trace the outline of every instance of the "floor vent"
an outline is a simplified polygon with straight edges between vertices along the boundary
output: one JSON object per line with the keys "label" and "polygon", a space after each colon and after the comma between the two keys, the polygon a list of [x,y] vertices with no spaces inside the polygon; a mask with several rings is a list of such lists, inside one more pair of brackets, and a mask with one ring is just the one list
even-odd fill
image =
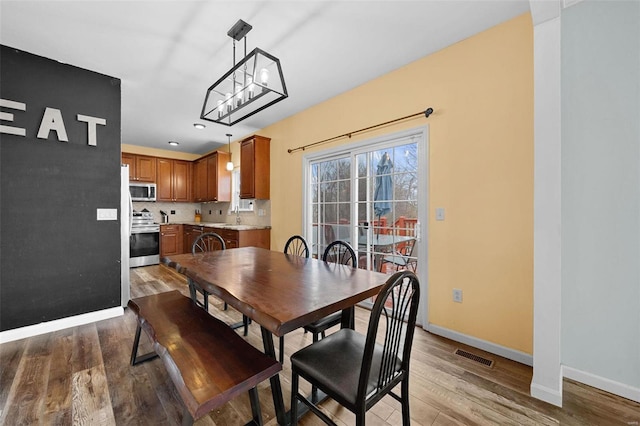
{"label": "floor vent", "polygon": [[477,355],[471,353],[460,349],[455,349],[457,350],[453,353],[455,354],[476,362],[488,367],[493,367],[494,361]]}

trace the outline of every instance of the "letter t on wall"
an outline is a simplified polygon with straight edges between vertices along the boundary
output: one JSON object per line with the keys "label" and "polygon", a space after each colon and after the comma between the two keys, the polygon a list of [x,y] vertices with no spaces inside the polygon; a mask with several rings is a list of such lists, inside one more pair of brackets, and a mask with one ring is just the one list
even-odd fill
{"label": "letter t on wall", "polygon": [[88,145],[97,146],[97,130],[96,125],[106,125],[106,119],[89,116],[78,114],[76,119],[81,122],[86,122],[88,129]]}

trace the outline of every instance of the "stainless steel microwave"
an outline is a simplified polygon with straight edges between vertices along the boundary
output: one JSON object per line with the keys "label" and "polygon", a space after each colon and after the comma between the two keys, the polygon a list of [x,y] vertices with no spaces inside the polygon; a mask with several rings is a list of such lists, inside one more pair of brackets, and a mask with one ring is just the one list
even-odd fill
{"label": "stainless steel microwave", "polygon": [[132,201],[156,201],[156,183],[130,183],[129,188]]}

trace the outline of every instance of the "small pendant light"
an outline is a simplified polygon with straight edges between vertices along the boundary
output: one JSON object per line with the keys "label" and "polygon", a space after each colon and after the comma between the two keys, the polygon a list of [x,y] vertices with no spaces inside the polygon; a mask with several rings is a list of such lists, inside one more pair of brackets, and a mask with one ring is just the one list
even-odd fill
{"label": "small pendant light", "polygon": [[232,161],[231,160],[231,156],[230,137],[233,135],[231,134],[226,134],[226,135],[228,138],[228,150],[230,155],[229,156],[229,160],[226,165],[226,169],[229,171],[233,171],[234,167],[234,165]]}

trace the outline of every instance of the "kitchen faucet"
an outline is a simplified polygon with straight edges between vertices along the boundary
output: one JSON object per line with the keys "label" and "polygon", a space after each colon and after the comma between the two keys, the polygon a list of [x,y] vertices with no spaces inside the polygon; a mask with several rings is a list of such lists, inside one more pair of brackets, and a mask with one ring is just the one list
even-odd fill
{"label": "kitchen faucet", "polygon": [[236,224],[238,224],[238,226],[241,222],[241,217],[239,213],[239,207],[237,204],[235,208],[236,212]]}

